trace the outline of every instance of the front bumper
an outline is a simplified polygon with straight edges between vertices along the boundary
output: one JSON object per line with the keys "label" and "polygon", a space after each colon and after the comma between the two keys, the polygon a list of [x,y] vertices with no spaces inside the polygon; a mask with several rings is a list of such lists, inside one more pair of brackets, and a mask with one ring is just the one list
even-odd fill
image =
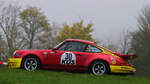
{"label": "front bumper", "polygon": [[110,65],[110,69],[112,73],[135,73],[136,71],[136,69],[131,66],[120,66],[114,65]]}
{"label": "front bumper", "polygon": [[9,58],[8,61],[8,68],[20,68],[21,66],[21,64],[22,58]]}

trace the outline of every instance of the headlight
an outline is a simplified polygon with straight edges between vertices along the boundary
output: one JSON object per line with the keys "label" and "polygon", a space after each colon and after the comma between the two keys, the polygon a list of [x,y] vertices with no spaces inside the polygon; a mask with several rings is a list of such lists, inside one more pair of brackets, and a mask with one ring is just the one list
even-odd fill
{"label": "headlight", "polygon": [[20,57],[22,54],[22,52],[18,51],[16,51],[13,53],[14,55],[13,54],[14,58],[20,58]]}
{"label": "headlight", "polygon": [[18,53],[15,55],[18,57],[21,55]]}

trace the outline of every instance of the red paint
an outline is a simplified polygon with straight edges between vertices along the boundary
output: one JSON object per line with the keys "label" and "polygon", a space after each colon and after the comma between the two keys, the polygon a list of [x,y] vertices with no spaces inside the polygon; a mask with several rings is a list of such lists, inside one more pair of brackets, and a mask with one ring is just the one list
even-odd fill
{"label": "red paint", "polygon": [[0,61],[0,64],[3,64],[3,61]]}
{"label": "red paint", "polygon": [[[14,58],[22,58],[26,56],[31,55],[37,56],[40,60],[42,64],[42,67],[45,68],[63,69],[67,69],[84,70],[88,70],[89,65],[94,61],[97,60],[102,60],[106,62],[110,65],[125,65],[130,66],[130,64],[128,64],[128,62],[123,59],[121,59],[118,57],[113,56],[109,54],[103,53],[93,53],[85,52],[69,51],[63,51],[57,50],[66,43],[69,42],[78,42],[88,44],[96,47],[99,45],[94,44],[94,42],[87,41],[83,40],[72,39],[68,39],[66,40],[60,45],[54,48],[52,49],[54,50],[17,50],[14,56]],[[65,53],[67,52],[72,52],[76,57],[76,64],[74,65],[69,65],[61,64],[61,56]],[[135,55],[125,55],[117,53],[116,53],[109,51],[110,52],[113,54],[117,54],[115,55],[122,57],[120,58],[124,57],[129,58],[127,57],[133,56]],[[111,58],[113,58],[116,62],[116,64],[113,64]],[[101,47],[99,47],[105,50],[107,50]],[[16,56],[19,55],[21,56]]]}

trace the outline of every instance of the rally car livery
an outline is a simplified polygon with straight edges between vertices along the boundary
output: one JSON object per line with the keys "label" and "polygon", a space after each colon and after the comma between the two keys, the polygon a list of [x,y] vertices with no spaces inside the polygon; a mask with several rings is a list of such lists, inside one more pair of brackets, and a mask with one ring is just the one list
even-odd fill
{"label": "rally car livery", "polygon": [[93,42],[83,40],[73,39],[66,39],[66,40],[62,42],[55,47],[51,50],[17,50],[14,54],[14,58],[10,58],[8,61],[8,67],[11,68],[23,68],[27,70],[33,70],[41,68],[59,69],[72,70],[83,70],[88,71],[96,75],[102,75],[106,73],[133,73],[136,71],[131,64],[128,63],[127,60],[135,57],[135,55],[128,55],[112,52],[97,45]]}

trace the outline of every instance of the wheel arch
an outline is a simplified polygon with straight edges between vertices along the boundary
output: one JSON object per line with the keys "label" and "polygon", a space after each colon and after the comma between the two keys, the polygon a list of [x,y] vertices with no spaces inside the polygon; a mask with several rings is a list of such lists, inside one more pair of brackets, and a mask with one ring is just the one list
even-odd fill
{"label": "wheel arch", "polygon": [[42,66],[42,61],[40,57],[34,54],[28,54],[22,57],[21,65],[21,68],[23,68],[23,62],[24,62],[26,58],[31,57],[37,58]]}
{"label": "wheel arch", "polygon": [[101,61],[105,63],[106,63],[108,71],[110,72],[110,67],[109,62],[105,61],[107,60],[101,59],[96,59],[92,61],[91,61],[88,66],[88,72],[90,69],[92,64],[97,61]]}

